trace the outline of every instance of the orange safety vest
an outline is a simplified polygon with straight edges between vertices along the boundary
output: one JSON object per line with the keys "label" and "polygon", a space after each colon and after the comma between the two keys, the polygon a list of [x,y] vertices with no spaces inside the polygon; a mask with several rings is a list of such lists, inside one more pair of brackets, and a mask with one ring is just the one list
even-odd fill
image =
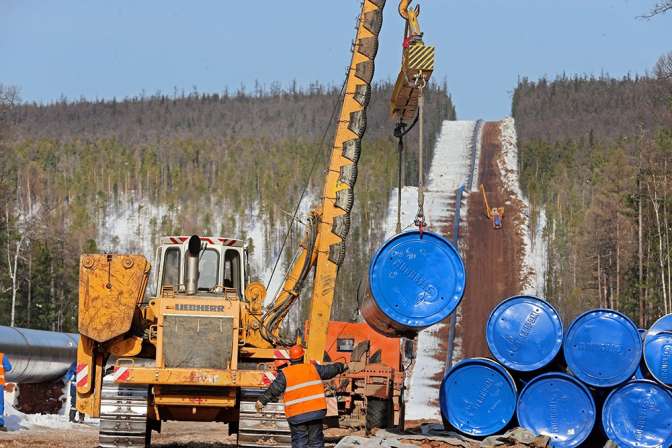
{"label": "orange safety vest", "polygon": [[5,379],[4,360],[4,354],[2,353],[0,353],[0,385],[4,385],[5,383]]}
{"label": "orange safety vest", "polygon": [[285,407],[285,414],[289,418],[310,412],[318,411],[327,409],[327,405],[324,386],[315,366],[311,364],[295,364],[287,367],[282,371],[286,379],[286,387],[284,393],[283,399]]}

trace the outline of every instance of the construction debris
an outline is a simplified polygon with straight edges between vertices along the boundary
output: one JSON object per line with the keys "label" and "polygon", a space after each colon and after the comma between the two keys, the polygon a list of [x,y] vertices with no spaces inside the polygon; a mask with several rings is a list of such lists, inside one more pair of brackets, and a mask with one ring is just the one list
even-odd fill
{"label": "construction debris", "polygon": [[337,444],[335,448],[415,448],[419,447],[428,448],[491,448],[502,447],[521,448],[525,447],[544,448],[549,446],[550,438],[545,436],[536,436],[523,428],[515,428],[502,435],[489,437],[481,441],[469,438],[454,432],[444,430],[441,425],[431,424],[422,426],[418,435],[391,432],[380,430],[376,432],[374,437],[349,436],[344,438]]}

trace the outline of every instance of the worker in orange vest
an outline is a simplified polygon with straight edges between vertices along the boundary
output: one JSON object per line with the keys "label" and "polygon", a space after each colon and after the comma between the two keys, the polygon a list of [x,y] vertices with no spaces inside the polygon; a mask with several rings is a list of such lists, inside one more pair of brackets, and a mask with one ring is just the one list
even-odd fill
{"label": "worker in orange vest", "polygon": [[4,392],[6,383],[5,378],[5,373],[12,371],[12,366],[8,358],[4,354],[0,352],[0,431],[7,431],[4,420]]}
{"label": "worker in orange vest", "polygon": [[295,345],[289,349],[290,365],[279,371],[274,381],[260,397],[256,403],[257,412],[261,412],[266,404],[277,399],[282,394],[291,434],[292,448],[299,448],[307,447],[314,448],[320,448],[324,447],[323,425],[322,420],[326,415],[327,405],[324,386],[322,381],[330,379],[347,370],[347,366],[342,363],[335,363],[327,365],[319,365],[312,363],[304,364],[304,349],[299,345]]}

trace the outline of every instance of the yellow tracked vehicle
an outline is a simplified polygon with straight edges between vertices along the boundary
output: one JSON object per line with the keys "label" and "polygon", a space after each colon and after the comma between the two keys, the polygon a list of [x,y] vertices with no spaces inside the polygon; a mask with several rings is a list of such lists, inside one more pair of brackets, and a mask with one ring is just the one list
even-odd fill
{"label": "yellow tracked vehicle", "polygon": [[[153,430],[159,430],[164,420],[224,422],[237,434],[239,446],[289,446],[289,431],[281,403],[267,406],[260,416],[253,407],[256,396],[275,379],[277,361],[289,359],[286,347],[296,342],[281,337],[280,327],[310,274],[314,273],[306,340],[306,360],[323,361],[328,348],[343,342],[362,369],[338,379],[331,402],[331,413],[365,414],[369,399],[389,400],[395,424],[400,422],[403,381],[400,362],[392,366],[383,365],[381,356],[374,353],[377,335],[369,340],[335,340],[344,330],[329,335],[331,311],[338,269],[344,259],[362,138],[366,128],[366,117],[385,0],[363,0],[320,207],[311,212],[304,241],[279,293],[265,307],[266,290],[262,284],[250,281],[247,250],[244,241],[228,237],[170,236],[161,238],[151,285],[155,293],[148,297],[145,293],[150,277],[150,263],[141,255],[85,254],[81,256],[79,296],[79,341],[77,368],[77,409],[92,417],[100,417],[100,447],[147,447]],[[405,61],[395,95],[402,111],[414,105],[414,88],[425,82],[430,74]],[[411,73],[414,85],[409,90],[402,85]],[[398,339],[377,346],[400,345]],[[408,46],[425,46],[417,38]],[[406,30],[418,30],[416,13],[413,27]],[[421,58],[424,67],[434,59]],[[404,61],[414,52],[405,51]]]}

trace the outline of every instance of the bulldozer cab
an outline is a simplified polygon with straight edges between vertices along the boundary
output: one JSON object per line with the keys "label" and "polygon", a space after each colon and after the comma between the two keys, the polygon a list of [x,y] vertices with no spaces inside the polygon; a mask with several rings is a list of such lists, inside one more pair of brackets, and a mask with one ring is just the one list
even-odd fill
{"label": "bulldozer cab", "polygon": [[[201,248],[198,258],[198,275],[196,296],[209,297],[214,298],[235,291],[240,298],[248,282],[247,270],[248,260],[247,247],[242,240],[230,239],[218,237],[200,237],[201,243]],[[188,243],[189,237],[183,236],[170,236],[161,238],[156,254],[156,261],[158,265],[153,283],[156,297],[161,297],[167,292],[174,294],[184,294],[186,290]]]}

